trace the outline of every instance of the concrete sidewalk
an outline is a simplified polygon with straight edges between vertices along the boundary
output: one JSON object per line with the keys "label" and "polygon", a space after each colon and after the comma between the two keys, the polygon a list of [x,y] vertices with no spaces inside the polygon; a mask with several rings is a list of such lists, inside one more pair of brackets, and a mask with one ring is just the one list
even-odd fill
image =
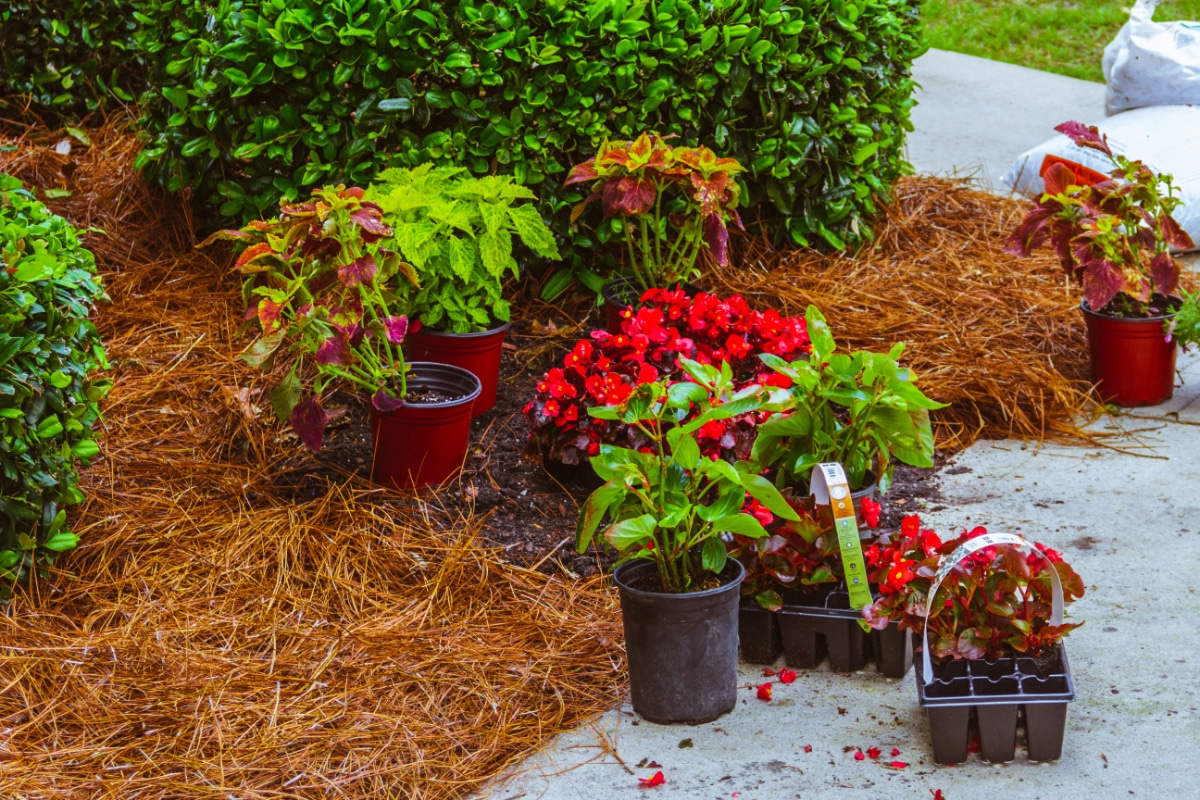
{"label": "concrete sidewalk", "polygon": [[[921,515],[944,536],[973,525],[1020,533],[1062,551],[1088,585],[1087,595],[1070,609],[1070,616],[1087,622],[1066,644],[1079,696],[1068,713],[1063,758],[1052,764],[1030,764],[1020,749],[1014,763],[994,766],[971,757],[954,768],[936,765],[912,673],[902,680],[884,679],[871,670],[842,676],[823,667],[803,673],[790,685],[775,684],[773,702],[756,700],[754,687],[765,680],[761,667],[741,665],[741,697],[735,710],[712,724],[664,727],[640,720],[627,704],[560,738],[480,796],[490,800],[604,798],[784,800],[929,800],[939,788],[947,800],[997,797],[1030,800],[1197,797],[1189,758],[1200,746],[1200,684],[1194,674],[1200,659],[1200,599],[1192,577],[1200,548],[1200,354],[1180,356],[1182,384],[1171,403],[1096,423],[1097,447],[983,441],[959,454],[940,478],[941,510]],[[909,154],[918,171],[945,174],[972,172],[983,182],[995,181],[1018,154],[1051,136],[1053,126],[1067,119],[1094,121],[1103,116],[1103,86],[957,54],[933,51],[918,61],[914,72],[922,83]],[[637,781],[660,769],[667,783],[644,790]],[[857,761],[853,753],[881,747],[882,759]],[[909,764],[901,770],[883,766],[894,759]]]}

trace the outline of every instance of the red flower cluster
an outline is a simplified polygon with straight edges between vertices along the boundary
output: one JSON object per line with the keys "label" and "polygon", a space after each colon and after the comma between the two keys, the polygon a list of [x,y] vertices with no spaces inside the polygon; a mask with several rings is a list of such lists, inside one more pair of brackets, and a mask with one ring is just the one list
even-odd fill
{"label": "red flower cluster", "polygon": [[[768,352],[793,361],[808,354],[809,341],[803,317],[783,317],[775,311],[753,311],[740,295],[724,300],[705,292],[692,297],[682,290],[652,289],[643,294],[641,308],[625,310],[621,334],[593,331],[591,340],[579,341],[561,366],[551,369],[538,385],[536,397],[523,409],[531,430],[530,453],[574,465],[597,453],[601,444],[607,443],[636,448],[644,444],[635,430],[624,424],[589,418],[587,408],[623,403],[637,385],[660,380],[669,384],[688,379],[677,366],[680,355],[704,363],[729,362],[739,387],[756,383],[786,387],[788,379],[765,367],[757,356]],[[708,423],[696,435],[703,453],[712,457],[747,457],[759,419],[752,414]]]}

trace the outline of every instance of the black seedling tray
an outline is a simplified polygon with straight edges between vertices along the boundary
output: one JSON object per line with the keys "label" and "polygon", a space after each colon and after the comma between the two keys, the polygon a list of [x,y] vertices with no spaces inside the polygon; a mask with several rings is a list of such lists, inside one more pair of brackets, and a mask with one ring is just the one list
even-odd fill
{"label": "black seedling tray", "polygon": [[893,624],[883,631],[865,632],[858,623],[862,614],[850,608],[848,594],[843,587],[806,594],[797,592],[785,594],[785,604],[780,611],[772,612],[764,610],[751,598],[743,598],[739,611],[739,637],[744,661],[755,664],[772,664],[783,651],[789,668],[813,669],[827,658],[833,671],[850,672],[862,669],[868,660],[875,660],[877,671],[888,677],[902,678],[912,664],[912,640],[910,631],[901,631]]}
{"label": "black seedling tray", "polygon": [[1041,661],[1022,656],[1003,658],[996,661],[976,660],[957,660],[934,666],[934,681],[924,685],[920,669],[916,670],[919,704],[928,711],[936,761],[945,764],[960,763],[966,760],[970,735],[970,717],[974,713],[979,731],[981,756],[985,761],[1006,762],[1015,758],[1017,719],[1023,717],[1026,731],[1028,756],[1031,761],[1054,761],[1061,756],[1067,705],[1075,699],[1075,691],[1064,646],[1059,642],[1048,658]]}

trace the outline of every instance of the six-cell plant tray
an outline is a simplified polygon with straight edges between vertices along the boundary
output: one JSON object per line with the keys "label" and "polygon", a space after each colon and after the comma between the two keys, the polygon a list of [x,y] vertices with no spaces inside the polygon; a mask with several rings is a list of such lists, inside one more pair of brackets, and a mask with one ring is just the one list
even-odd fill
{"label": "six-cell plant tray", "polygon": [[967,759],[971,730],[971,716],[976,717],[981,757],[990,762],[1010,762],[1015,758],[1018,721],[1024,719],[1028,756],[1031,761],[1053,761],[1061,756],[1068,703],[1075,699],[1075,691],[1064,647],[1059,642],[1046,658],[1008,657],[995,660],[957,660],[934,666],[934,680],[927,685],[922,681],[921,670],[915,671],[920,707],[927,709],[936,762],[944,764],[962,763]]}
{"label": "six-cell plant tray", "polygon": [[754,664],[773,664],[782,650],[789,668],[813,669],[827,658],[831,669],[837,672],[850,672],[863,669],[867,661],[874,660],[878,672],[888,677],[902,678],[912,665],[912,631],[901,631],[893,624],[883,631],[865,632],[858,623],[862,615],[850,607],[848,594],[843,586],[806,595],[798,592],[787,593],[783,609],[773,612],[763,609],[751,598],[743,598],[739,611],[739,638],[743,661]]}

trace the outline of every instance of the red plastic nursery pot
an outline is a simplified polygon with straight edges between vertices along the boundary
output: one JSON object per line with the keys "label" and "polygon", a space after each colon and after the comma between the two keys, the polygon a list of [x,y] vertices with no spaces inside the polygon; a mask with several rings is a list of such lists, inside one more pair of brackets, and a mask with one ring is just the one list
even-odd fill
{"label": "red plastic nursery pot", "polygon": [[[1172,398],[1177,346],[1174,341],[1166,341],[1164,322],[1172,315],[1165,315],[1139,319],[1115,317],[1093,311],[1084,299],[1080,306],[1086,319],[1093,380],[1100,400],[1121,406],[1132,407],[1158,404]],[[1166,305],[1166,299],[1157,294],[1153,300]]]}
{"label": "red plastic nursery pot", "polygon": [[505,323],[486,331],[462,334],[437,331],[424,327],[407,335],[404,342],[405,355],[414,360],[429,361],[452,365],[466,369],[478,377],[482,385],[480,394],[474,405],[472,418],[477,417],[494,407],[496,398],[502,348],[505,336],[511,324]]}
{"label": "red plastic nursery pot", "polygon": [[457,475],[461,469],[469,444],[472,406],[480,395],[481,387],[479,379],[466,369],[451,365],[428,362],[412,362],[406,385],[410,395],[423,390],[441,393],[455,399],[435,402],[409,401],[398,409],[388,412],[371,411],[374,445],[372,478],[376,483],[403,489],[439,484]]}

